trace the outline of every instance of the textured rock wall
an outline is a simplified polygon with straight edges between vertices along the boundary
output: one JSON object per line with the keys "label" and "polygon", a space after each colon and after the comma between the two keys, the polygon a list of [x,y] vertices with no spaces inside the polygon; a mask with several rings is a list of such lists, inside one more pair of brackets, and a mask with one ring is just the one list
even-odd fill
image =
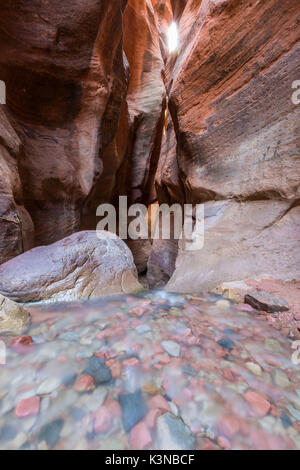
{"label": "textured rock wall", "polygon": [[[176,270],[167,288],[175,290],[195,290],[214,287],[218,282],[250,277],[268,276],[299,279],[298,221],[299,205],[299,107],[292,102],[292,82],[299,79],[299,32],[300,12],[298,0],[270,0],[253,2],[249,0],[119,0],[108,2],[103,0],[47,1],[7,0],[1,7],[0,30],[0,78],[7,84],[7,107],[0,117],[0,162],[1,166],[0,185],[1,211],[0,228],[1,263],[20,253],[24,239],[24,249],[31,248],[34,222],[35,245],[50,244],[78,230],[94,230],[97,222],[96,209],[101,202],[117,202],[119,195],[129,195],[129,202],[205,203],[205,245],[199,252],[188,253],[185,242],[154,240],[148,267],[150,285],[163,285]],[[177,54],[167,54],[167,29],[173,18],[179,24],[180,44]],[[144,270],[150,250],[149,242],[130,242],[140,272]],[[22,237],[19,224],[2,219],[15,217],[16,212],[22,222]]]}
{"label": "textured rock wall", "polygon": [[124,242],[114,235],[106,231],[101,231],[99,239],[95,231],[86,231],[76,233],[48,246],[37,247],[0,265],[0,305],[1,303],[1,294],[13,301],[22,302],[31,302],[45,300],[60,302],[71,301],[82,299],[87,299],[104,295],[127,293],[134,293],[140,291],[141,287],[137,279],[137,273],[132,254]]}
{"label": "textured rock wall", "polygon": [[[50,244],[78,230],[95,229],[97,224],[96,209],[103,202],[118,202],[118,195],[128,195],[131,202],[150,203],[156,199],[154,180],[159,155],[164,119],[166,93],[163,74],[166,55],[165,31],[172,17],[171,3],[134,0],[109,2],[97,0],[66,2],[31,2],[10,0],[2,6],[0,41],[0,76],[7,84],[7,115],[22,143],[24,151],[18,158],[18,169],[25,193],[25,205],[35,224],[35,245]],[[138,253],[140,270],[145,269],[150,247],[150,243],[142,243],[143,257]],[[7,259],[20,252],[12,249]],[[2,233],[3,239],[7,237],[7,233]]]}
{"label": "textured rock wall", "polygon": [[180,20],[180,51],[176,61],[172,66],[169,81],[169,104],[173,125],[169,122],[165,140],[169,146],[162,153],[163,170],[157,174],[158,193],[161,203],[173,199],[188,203],[206,203],[205,218],[205,244],[201,252],[185,252],[185,244],[181,243],[175,273],[168,286],[172,290],[195,290],[214,287],[221,279],[226,280],[265,276],[299,280],[299,209],[300,141],[299,122],[300,107],[292,103],[292,83],[300,77],[299,53],[300,47],[300,9],[298,0],[279,1],[275,0],[253,2],[246,0],[205,1],[189,0]]}
{"label": "textured rock wall", "polygon": [[[89,224],[86,204],[106,165],[105,158],[110,158],[111,152],[106,149],[116,137],[128,85],[128,69],[122,46],[123,34],[122,23],[123,19],[122,12],[126,5],[126,1],[107,2],[98,0],[52,1],[20,1],[10,0],[1,4],[0,33],[0,75],[7,85],[7,108],[12,123],[24,146],[24,155],[19,162],[20,174],[24,189],[26,207],[32,216],[35,227],[35,245],[51,243],[79,229],[81,224]],[[110,182],[102,181],[101,192],[108,195]],[[117,172],[119,161],[124,156],[121,150],[112,173]]]}

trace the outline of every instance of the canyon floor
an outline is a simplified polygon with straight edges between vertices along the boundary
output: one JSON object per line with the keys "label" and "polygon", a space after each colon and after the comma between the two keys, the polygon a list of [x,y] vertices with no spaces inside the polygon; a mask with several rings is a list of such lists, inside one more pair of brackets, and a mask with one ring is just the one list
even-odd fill
{"label": "canyon floor", "polygon": [[[234,302],[214,293],[181,295],[158,291],[146,291],[139,295],[110,297],[82,302],[59,304],[36,304],[28,307],[32,317],[32,324],[26,336],[5,339],[7,346],[6,365],[1,365],[0,404],[0,449],[101,449],[105,450],[144,449],[300,449],[300,368],[292,359],[294,352],[292,339],[285,336],[282,330],[274,328],[267,315],[254,309],[249,305]],[[274,320],[286,314],[273,314]]]}

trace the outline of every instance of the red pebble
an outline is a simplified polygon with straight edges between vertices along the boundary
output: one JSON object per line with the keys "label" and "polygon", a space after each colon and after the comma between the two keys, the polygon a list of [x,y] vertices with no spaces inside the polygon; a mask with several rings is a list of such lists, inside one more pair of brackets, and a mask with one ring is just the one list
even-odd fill
{"label": "red pebble", "polygon": [[163,410],[159,409],[151,409],[147,414],[145,418],[145,422],[148,427],[152,429],[153,428],[156,426],[156,422],[159,416],[162,414]]}
{"label": "red pebble", "polygon": [[166,399],[161,395],[156,395],[150,399],[148,405],[149,405],[149,409],[159,409],[167,412],[170,411],[169,405]]}
{"label": "red pebble", "polygon": [[148,309],[145,307],[139,306],[130,310],[129,313],[132,316],[138,317],[142,317],[147,311]]}
{"label": "red pebble", "polygon": [[17,418],[23,418],[36,415],[39,411],[40,403],[40,398],[36,396],[20,400],[17,405],[15,409],[15,414]]}
{"label": "red pebble", "polygon": [[13,343],[14,347],[15,345],[30,346],[33,344],[33,340],[32,340],[31,336],[27,336],[23,335],[25,336],[20,336],[14,339]]}
{"label": "red pebble", "polygon": [[262,394],[259,393],[251,390],[248,390],[244,395],[244,397],[248,402],[249,403],[256,414],[261,417],[265,416],[269,411],[271,407],[271,405]]}
{"label": "red pebble", "polygon": [[130,435],[130,445],[132,449],[137,450],[143,450],[147,448],[151,445],[152,441],[152,438],[150,433],[145,423],[144,422],[140,422],[131,430]]}
{"label": "red pebble", "polygon": [[231,445],[230,441],[226,438],[222,436],[220,437],[218,437],[217,441],[220,447],[225,450],[229,450],[231,449]]}

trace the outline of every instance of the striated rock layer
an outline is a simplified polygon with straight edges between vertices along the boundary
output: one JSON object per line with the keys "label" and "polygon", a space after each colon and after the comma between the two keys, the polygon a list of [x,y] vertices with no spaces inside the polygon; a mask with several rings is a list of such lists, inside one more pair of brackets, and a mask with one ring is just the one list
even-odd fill
{"label": "striated rock layer", "polygon": [[[95,0],[81,1],[35,1],[31,2],[10,0],[3,5],[0,22],[0,78],[7,84],[7,115],[22,143],[24,152],[18,156],[18,168],[24,191],[26,208],[34,221],[36,246],[52,243],[79,230],[95,230],[97,222],[96,210],[100,203],[117,202],[118,195],[129,195],[131,202],[152,203],[156,198],[154,181],[160,150],[166,99],[166,92],[163,79],[166,44],[162,37],[172,16],[171,3],[164,6],[150,0],[117,0],[113,2]],[[132,244],[140,270],[145,270],[150,246],[146,241],[142,246],[146,255],[143,259]],[[19,248],[13,247],[3,261],[20,253]],[[8,236],[15,238],[16,226]],[[25,227],[25,212],[20,218]],[[0,235],[7,238],[7,230]]]}
{"label": "striated rock layer", "polygon": [[22,186],[18,171],[18,162],[23,151],[21,143],[17,135],[8,120],[4,112],[0,106],[0,264],[19,254],[33,246],[33,240],[34,232],[32,220],[24,207],[24,202]]}
{"label": "striated rock layer", "polygon": [[30,324],[30,316],[29,312],[15,302],[7,298],[0,294],[0,334],[19,335],[26,331]]}
{"label": "striated rock layer", "polygon": [[123,241],[114,235],[104,231],[98,233],[102,236],[97,239],[97,234],[94,230],[77,233],[49,246],[37,247],[5,263],[0,266],[0,293],[12,300],[19,302],[31,302],[43,300],[58,301],[67,301],[91,298],[107,294],[132,293],[141,290],[131,252]]}
{"label": "striated rock layer", "polygon": [[299,53],[300,49],[300,10],[298,0],[253,2],[246,0],[203,1],[189,0],[179,23],[181,42],[179,54],[171,70],[169,82],[169,106],[172,119],[168,125],[156,182],[160,202],[177,201],[181,203],[205,204],[205,240],[203,249],[197,252],[187,252],[184,242],[180,243],[175,272],[167,287],[171,290],[187,291],[211,288],[223,281],[262,277],[269,277],[300,280],[299,219],[300,134],[299,129],[300,107],[292,102],[292,83],[300,77]]}
{"label": "striated rock layer", "polygon": [[[0,76],[7,84],[7,109],[10,119],[24,146],[24,154],[18,163],[26,200],[25,204],[33,219],[35,227],[35,245],[52,243],[78,230],[82,222],[85,205],[103,170],[104,158],[110,158],[110,153],[104,153],[116,136],[128,86],[128,65],[123,52],[123,12],[127,1],[104,2],[99,0],[51,1],[10,0],[2,5],[0,23]],[[103,180],[101,189],[103,194],[108,194],[111,181]],[[116,161],[112,172],[116,173],[121,162]],[[119,159],[125,158],[121,150]]]}
{"label": "striated rock layer", "polygon": [[[299,119],[300,107],[292,99],[292,82],[299,80],[300,12],[298,0],[270,0],[253,2],[248,0],[117,0],[110,2],[95,0],[37,1],[9,0],[2,5],[0,23],[0,79],[6,82],[7,104],[0,116],[0,264],[34,246],[48,245],[81,230],[96,230],[96,208],[102,202],[118,203],[119,195],[129,195],[129,203],[205,204],[205,237],[203,250],[189,251],[185,240],[154,240],[152,249],[148,241],[133,240],[128,243],[140,272],[144,272],[147,265],[150,287],[162,286],[171,278],[167,288],[181,291],[207,289],[232,280],[266,277],[299,281],[299,186],[300,164]],[[167,48],[167,29],[173,20],[178,23],[180,42],[177,52],[169,54]]]}

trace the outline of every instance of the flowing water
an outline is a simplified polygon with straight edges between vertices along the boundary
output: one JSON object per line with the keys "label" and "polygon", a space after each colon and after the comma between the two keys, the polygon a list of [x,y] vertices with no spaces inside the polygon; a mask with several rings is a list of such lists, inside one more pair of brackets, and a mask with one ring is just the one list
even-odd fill
{"label": "flowing water", "polygon": [[300,449],[300,366],[292,362],[292,342],[268,325],[264,318],[245,306],[239,306],[216,295],[177,295],[159,291],[150,292],[135,296],[113,297],[80,303],[31,306],[32,324],[27,334],[30,338],[14,340],[7,338],[6,364],[0,367],[0,448],[5,449],[270,449]]}

